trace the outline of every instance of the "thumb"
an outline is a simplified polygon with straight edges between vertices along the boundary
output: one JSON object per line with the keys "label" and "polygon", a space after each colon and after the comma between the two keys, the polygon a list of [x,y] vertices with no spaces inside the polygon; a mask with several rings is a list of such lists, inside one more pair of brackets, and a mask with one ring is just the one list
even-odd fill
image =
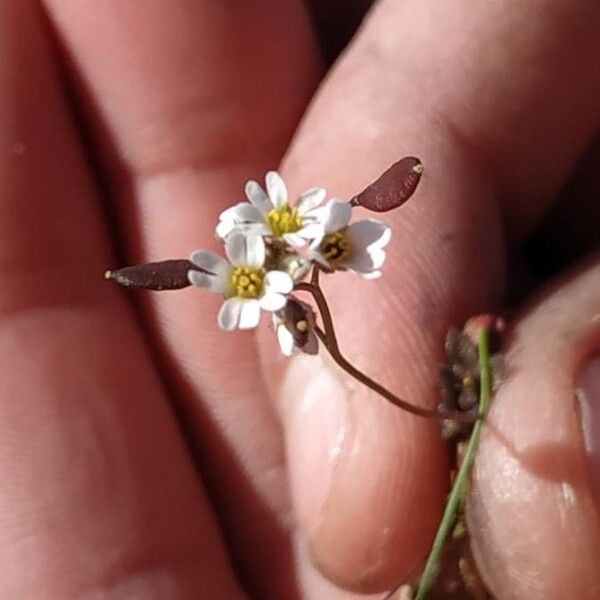
{"label": "thumb", "polygon": [[495,598],[521,600],[576,598],[593,600],[600,597],[600,516],[600,261],[599,256],[560,282],[520,317],[507,348],[504,380],[493,403],[474,467],[472,491],[468,507],[468,519],[477,563]]}

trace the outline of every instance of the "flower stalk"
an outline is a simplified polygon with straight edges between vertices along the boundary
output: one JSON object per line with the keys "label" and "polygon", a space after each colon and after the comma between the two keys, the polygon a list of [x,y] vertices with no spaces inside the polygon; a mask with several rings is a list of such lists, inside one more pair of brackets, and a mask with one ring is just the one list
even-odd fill
{"label": "flower stalk", "polygon": [[401,398],[351,364],[343,355],[339,347],[333,323],[332,315],[325,297],[318,283],[319,267],[315,266],[311,282],[303,282],[297,283],[294,289],[298,291],[304,291],[310,293],[318,307],[323,324],[323,329],[315,326],[315,333],[336,364],[349,375],[397,407],[417,416],[438,420],[453,420],[465,423],[473,423],[473,418],[470,414],[459,411],[446,411],[435,409],[429,409],[415,405]]}

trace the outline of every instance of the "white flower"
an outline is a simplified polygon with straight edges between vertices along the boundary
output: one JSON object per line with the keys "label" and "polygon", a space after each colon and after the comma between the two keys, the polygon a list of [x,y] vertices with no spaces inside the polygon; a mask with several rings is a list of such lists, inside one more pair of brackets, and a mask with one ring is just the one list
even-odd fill
{"label": "white flower", "polygon": [[248,329],[256,327],[260,319],[260,309],[268,311],[277,311],[285,306],[287,299],[286,295],[292,290],[294,284],[290,276],[285,272],[273,270],[269,271],[264,270],[265,254],[265,245],[262,237],[255,235],[232,234],[225,240],[225,251],[229,262],[221,257],[209,251],[199,250],[191,254],[190,261],[204,271],[188,270],[188,278],[191,284],[213,292],[222,293],[226,299],[218,313],[218,324],[223,330]]}
{"label": "white flower", "polygon": [[255,181],[248,181],[244,189],[249,202],[241,202],[221,213],[216,231],[219,238],[224,239],[233,232],[251,232],[261,235],[282,239],[292,246],[299,247],[306,245],[307,241],[312,240],[322,235],[322,227],[318,219],[319,212],[314,210],[325,200],[326,191],[322,188],[312,188],[301,194],[294,206],[289,203],[286,185],[277,172],[269,171],[265,177],[266,191]]}
{"label": "white flower", "polygon": [[320,239],[316,239],[311,245],[311,255],[312,259],[331,269],[346,269],[356,273],[367,279],[374,279],[381,275],[380,269],[384,262],[386,256],[384,248],[389,242],[391,238],[391,228],[383,222],[373,219],[365,219],[349,225],[352,207],[348,202],[332,201],[325,206],[321,208],[324,234]]}
{"label": "white flower", "polygon": [[299,351],[312,355],[318,353],[318,340],[314,331],[315,321],[315,316],[311,306],[293,297],[288,299],[288,301],[285,307],[279,311],[273,313],[273,323],[281,351],[284,355],[289,357]]}

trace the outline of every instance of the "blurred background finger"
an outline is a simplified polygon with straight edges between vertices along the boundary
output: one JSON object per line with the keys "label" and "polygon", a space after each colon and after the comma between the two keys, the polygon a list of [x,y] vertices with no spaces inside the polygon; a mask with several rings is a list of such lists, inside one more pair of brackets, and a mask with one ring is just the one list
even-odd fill
{"label": "blurred background finger", "polygon": [[[129,263],[183,256],[200,247],[220,251],[213,234],[219,212],[242,198],[245,179],[261,177],[267,169],[276,167],[321,71],[308,17],[300,0],[227,1],[195,0],[124,2],[117,0],[83,4],[78,0],[48,0],[46,4],[91,128],[93,143],[100,157],[108,193],[120,216],[125,235],[126,259]],[[217,328],[216,317],[221,299],[192,289],[147,297],[146,312],[161,361],[193,443],[202,475],[210,490],[238,568],[249,587],[264,596],[289,597],[291,584],[288,530],[290,522],[285,466],[279,423],[272,412],[260,370],[254,335],[245,331],[227,335]]]}
{"label": "blurred background finger", "polygon": [[101,277],[110,253],[97,197],[72,120],[37,3],[27,0],[21,2],[0,2],[0,212],[3,224],[0,239],[0,434],[0,554],[0,597],[26,600],[80,598],[140,598],[240,597],[214,520],[131,312]]}

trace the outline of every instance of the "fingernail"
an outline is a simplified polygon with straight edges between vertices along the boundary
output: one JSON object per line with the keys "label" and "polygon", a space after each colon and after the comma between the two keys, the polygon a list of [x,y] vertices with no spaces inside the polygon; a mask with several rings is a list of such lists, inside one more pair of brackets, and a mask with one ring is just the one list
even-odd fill
{"label": "fingernail", "polygon": [[587,455],[592,489],[598,503],[600,504],[600,355],[595,355],[581,373],[578,386],[584,443]]}
{"label": "fingernail", "polygon": [[286,437],[292,492],[296,510],[303,532],[309,537],[318,529],[329,493],[334,472],[348,437],[348,409],[346,401],[347,391],[342,383],[324,365],[318,368],[306,369],[306,365],[296,364],[292,366],[284,387],[286,393],[296,398],[289,408],[287,418]]}

